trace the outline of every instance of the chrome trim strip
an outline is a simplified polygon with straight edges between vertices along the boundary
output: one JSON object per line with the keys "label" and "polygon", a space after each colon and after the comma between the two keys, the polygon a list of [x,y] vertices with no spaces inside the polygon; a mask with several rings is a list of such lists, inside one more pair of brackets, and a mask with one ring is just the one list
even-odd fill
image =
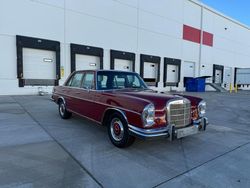
{"label": "chrome trim strip", "polygon": [[76,89],[86,91],[98,91],[94,89],[89,89],[77,87],[67,86],[63,86],[61,87],[65,87],[69,89],[71,89],[69,88]]}
{"label": "chrome trim strip", "polygon": [[160,133],[161,132],[167,131],[170,129],[167,127],[160,128],[150,129],[145,129],[137,127],[134,126],[129,124],[128,126],[129,128],[134,130],[140,132],[148,134]]}
{"label": "chrome trim strip", "polygon": [[152,129],[144,129],[140,128],[130,125],[128,125],[130,133],[131,134],[135,136],[143,139],[147,138],[162,137],[167,137],[169,136],[168,129],[169,131],[168,127]]}
{"label": "chrome trim strip", "polygon": [[[169,125],[165,127],[162,128],[148,129],[139,128],[129,124],[129,126],[128,124],[130,134],[134,136],[138,137],[142,139],[145,139],[159,137],[169,137],[170,142],[171,141],[175,139],[176,139],[176,135],[177,131],[183,129],[188,128],[186,127],[184,127],[176,130],[174,125]],[[198,132],[205,131],[208,124],[208,122],[207,118],[201,118],[193,122],[193,124],[188,127],[194,126],[198,129]]]}
{"label": "chrome trim strip", "polygon": [[[64,94],[62,95],[64,96],[78,99],[79,100],[83,100],[89,102],[98,104],[103,105],[104,105],[114,108],[119,109],[130,112],[135,113],[139,115],[141,115],[141,113],[131,110],[123,108],[124,107],[115,106],[108,104],[99,102],[92,100],[84,99],[70,95]],[[54,93],[57,94],[58,96],[62,96],[58,93]]]}

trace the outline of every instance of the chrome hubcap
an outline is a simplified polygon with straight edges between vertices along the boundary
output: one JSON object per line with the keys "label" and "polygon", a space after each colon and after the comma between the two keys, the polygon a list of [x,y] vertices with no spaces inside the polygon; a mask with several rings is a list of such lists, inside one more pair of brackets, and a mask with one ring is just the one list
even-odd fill
{"label": "chrome hubcap", "polygon": [[113,118],[111,122],[111,127],[110,125],[111,133],[111,134],[114,140],[117,141],[121,141],[124,135],[124,128],[122,122],[117,118]]}
{"label": "chrome hubcap", "polygon": [[65,105],[64,104],[60,104],[60,108],[59,108],[61,116],[62,115],[64,115],[65,111]]}

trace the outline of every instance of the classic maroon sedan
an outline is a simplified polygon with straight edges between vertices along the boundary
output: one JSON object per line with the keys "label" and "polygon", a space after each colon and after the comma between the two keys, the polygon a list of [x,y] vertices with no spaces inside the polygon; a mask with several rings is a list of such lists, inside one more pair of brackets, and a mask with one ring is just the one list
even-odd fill
{"label": "classic maroon sedan", "polygon": [[112,143],[118,147],[126,147],[133,143],[135,137],[144,138],[167,137],[171,140],[180,138],[197,133],[205,129],[208,122],[205,116],[206,103],[201,99],[196,97],[176,95],[170,95],[158,93],[148,88],[142,79],[137,73],[131,72],[104,70],[90,70],[88,71],[77,71],[71,74],[63,86],[58,86],[54,87],[52,98],[59,106],[59,114],[64,119],[70,118],[73,112],[74,113],[87,118],[107,127],[109,137]]}

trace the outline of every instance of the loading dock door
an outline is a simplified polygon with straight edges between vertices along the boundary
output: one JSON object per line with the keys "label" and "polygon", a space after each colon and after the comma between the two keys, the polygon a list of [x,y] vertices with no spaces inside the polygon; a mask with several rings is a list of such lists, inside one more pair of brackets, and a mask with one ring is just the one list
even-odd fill
{"label": "loading dock door", "polygon": [[165,57],[164,60],[164,76],[163,74],[164,87],[169,86],[171,86],[178,87],[180,80],[181,64],[181,60],[179,59],[169,58]]}
{"label": "loading dock door", "polygon": [[215,83],[217,84],[221,84],[222,82],[222,70],[220,70],[216,69],[215,72]]}
{"label": "loading dock door", "polygon": [[91,70],[100,69],[100,57],[96,56],[84,55],[80,54],[76,54],[75,60],[76,64],[76,70]]}
{"label": "loading dock door", "polygon": [[224,66],[220,65],[213,64],[213,83],[218,84],[220,86],[222,85],[223,81],[224,70]]}
{"label": "loading dock door", "polygon": [[56,52],[52,51],[36,49],[27,48],[23,48],[23,78],[26,79],[56,79]]}
{"label": "loading dock door", "polygon": [[224,67],[224,72],[223,76],[224,74],[223,82],[223,86],[228,89],[229,89],[230,85],[230,84],[232,81],[232,68],[230,67]]}
{"label": "loading dock door", "polygon": [[174,65],[168,64],[167,67],[167,79],[166,81],[170,83],[178,83],[178,77],[179,73],[178,72],[179,68],[178,65]]}
{"label": "loading dock door", "polygon": [[184,61],[183,66],[183,77],[195,77],[195,64],[194,62]]}
{"label": "loading dock door", "polygon": [[144,62],[144,71],[143,76],[144,74],[144,80],[147,82],[157,82],[158,72],[158,63],[146,62]]}
{"label": "loading dock door", "polygon": [[186,86],[186,79],[189,78],[194,78],[195,76],[195,63],[193,62],[188,61],[184,61],[182,68],[183,66],[183,72],[182,70],[183,74],[183,82],[185,88]]}
{"label": "loading dock door", "polygon": [[242,85],[250,85],[250,68],[236,68],[235,75],[235,84]]}
{"label": "loading dock door", "polygon": [[114,68],[115,70],[128,71],[133,71],[133,62],[129,60],[118,59],[114,59]]}

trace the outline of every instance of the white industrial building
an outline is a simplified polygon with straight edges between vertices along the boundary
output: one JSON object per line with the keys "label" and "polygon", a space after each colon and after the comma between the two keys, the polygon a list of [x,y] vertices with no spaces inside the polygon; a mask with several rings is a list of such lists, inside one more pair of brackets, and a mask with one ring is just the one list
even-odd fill
{"label": "white industrial building", "polygon": [[[52,86],[62,84],[72,71],[82,69],[106,69],[129,70],[138,72],[145,80],[150,85],[164,91],[184,89],[184,77],[212,76],[206,81],[220,84],[228,88],[229,84],[240,84],[246,88],[249,83],[245,79],[249,70],[239,68],[250,68],[250,28],[194,0],[56,0],[0,0],[0,95],[19,94],[37,94],[38,90],[51,92]],[[237,79],[235,72],[239,75]]]}

